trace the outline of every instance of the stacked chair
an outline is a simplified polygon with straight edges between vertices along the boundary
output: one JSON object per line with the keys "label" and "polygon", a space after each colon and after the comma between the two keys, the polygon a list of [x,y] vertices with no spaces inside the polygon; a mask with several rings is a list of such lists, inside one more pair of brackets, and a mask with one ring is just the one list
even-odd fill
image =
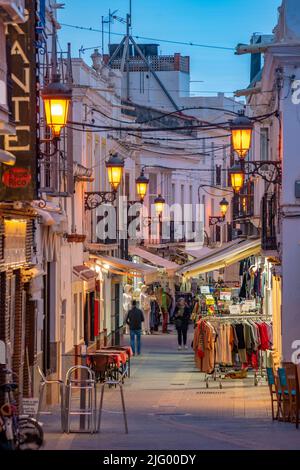
{"label": "stacked chair", "polygon": [[270,392],[272,412],[272,419],[286,422],[295,423],[297,429],[299,428],[300,402],[300,366],[290,362],[284,362],[281,367],[277,369],[277,374],[275,374],[272,368],[267,368],[267,375],[269,388]]}

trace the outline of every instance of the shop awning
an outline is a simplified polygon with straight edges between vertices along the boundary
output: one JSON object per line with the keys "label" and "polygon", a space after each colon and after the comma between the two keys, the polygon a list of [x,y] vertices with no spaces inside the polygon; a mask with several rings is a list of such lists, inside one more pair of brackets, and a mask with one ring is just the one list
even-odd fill
{"label": "shop awning", "polygon": [[73,269],[73,274],[74,274],[82,280],[86,282],[88,282],[96,278],[97,277],[97,273],[94,271],[90,269],[85,265],[81,265],[77,266],[74,266]]}
{"label": "shop awning", "polygon": [[208,247],[204,247],[200,248],[194,249],[191,248],[183,250],[182,251],[190,256],[195,258],[198,259],[208,255],[212,253],[212,249]]}
{"label": "shop awning", "polygon": [[123,275],[127,274],[136,273],[146,275],[152,274],[157,272],[157,268],[145,264],[139,263],[135,263],[125,260],[117,258],[105,256],[94,255],[90,255],[90,259],[96,260],[106,269],[114,271],[119,270],[118,274]]}
{"label": "shop awning", "polygon": [[178,270],[178,264],[175,263],[169,260],[163,258],[157,255],[143,249],[139,247],[129,247],[129,253],[134,256],[137,256],[152,263],[155,266],[166,269],[169,272],[174,272]]}
{"label": "shop awning", "polygon": [[261,240],[243,240],[239,239],[222,247],[212,251],[211,254],[204,256],[201,258],[182,266],[178,273],[187,277],[195,277],[199,275],[218,270],[224,268],[251,256],[259,254],[261,249]]}

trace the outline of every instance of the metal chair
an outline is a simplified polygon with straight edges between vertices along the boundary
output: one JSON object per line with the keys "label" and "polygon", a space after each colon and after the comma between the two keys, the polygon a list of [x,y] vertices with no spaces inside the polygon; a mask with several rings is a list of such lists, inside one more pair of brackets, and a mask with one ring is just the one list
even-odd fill
{"label": "metal chair", "polygon": [[101,394],[98,419],[97,431],[100,432],[101,422],[102,413],[104,397],[105,386],[108,385],[109,387],[113,386],[117,387],[118,385],[120,388],[121,399],[122,405],[123,413],[125,428],[125,433],[128,434],[128,428],[126,411],[125,404],[123,388],[123,384],[124,378],[127,372],[126,370],[119,379],[119,380],[108,379],[104,381],[104,382],[101,386]]}
{"label": "metal chair", "polygon": [[[44,397],[44,393],[47,386],[58,385],[60,390],[61,413],[61,424],[62,432],[66,431],[65,430],[65,421],[64,398],[64,382],[61,380],[48,380],[39,366],[38,367],[38,371],[41,378],[40,386],[39,387],[39,399],[38,410],[37,414],[36,419],[39,420],[41,414],[46,414],[41,411],[42,409],[43,401]],[[51,414],[49,411],[47,414]]]}
{"label": "metal chair", "polygon": [[[96,411],[97,407],[96,385],[96,379],[94,371],[88,367],[79,365],[78,366],[74,366],[69,369],[66,375],[66,432],[70,434],[70,416],[76,416],[88,417],[88,430],[80,429],[79,432],[89,432],[94,433],[96,430]],[[80,408],[72,408],[72,400],[74,396],[72,392],[79,392]]]}

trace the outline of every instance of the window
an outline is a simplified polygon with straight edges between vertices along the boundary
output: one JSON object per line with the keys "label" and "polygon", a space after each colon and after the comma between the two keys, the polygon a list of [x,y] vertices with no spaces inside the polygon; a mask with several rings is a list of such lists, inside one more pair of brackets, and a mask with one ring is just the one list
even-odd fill
{"label": "window", "polygon": [[191,184],[189,187],[189,202],[192,206],[193,202],[193,187]]}
{"label": "window", "polygon": [[154,201],[158,195],[157,184],[157,174],[153,173],[155,174],[151,173],[153,174],[149,174],[149,201],[150,209],[151,211],[151,206],[154,205]]}
{"label": "window", "polygon": [[220,165],[216,165],[216,171],[215,175],[216,173],[215,183],[218,187],[219,186],[222,184],[222,166]]}
{"label": "window", "polygon": [[269,160],[269,129],[267,128],[261,128],[260,133],[260,157],[261,161],[265,161]]}
{"label": "window", "polygon": [[176,188],[175,183],[172,183],[172,199],[171,204],[174,204],[175,203],[176,193]]}
{"label": "window", "polygon": [[185,188],[184,185],[181,185],[181,203],[182,209],[184,208],[185,198],[185,190],[184,192]]}
{"label": "window", "polygon": [[127,173],[125,175],[125,195],[128,199],[129,201],[130,199],[130,175],[131,174]]}

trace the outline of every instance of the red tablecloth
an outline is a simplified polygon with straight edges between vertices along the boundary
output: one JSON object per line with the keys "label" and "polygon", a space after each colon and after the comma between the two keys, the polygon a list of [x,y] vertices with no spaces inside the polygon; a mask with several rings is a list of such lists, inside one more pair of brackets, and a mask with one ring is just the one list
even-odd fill
{"label": "red tablecloth", "polygon": [[96,354],[110,355],[109,356],[113,357],[114,361],[118,368],[121,367],[122,364],[126,364],[127,360],[127,353],[122,351],[116,350],[102,349],[104,350],[98,350],[97,349]]}
{"label": "red tablecloth", "polygon": [[125,351],[129,358],[133,356],[133,352],[131,347],[129,346],[126,346],[122,347],[117,347],[117,349],[112,348],[114,347],[108,347],[100,349],[103,350],[111,351],[111,350],[120,352],[121,351]]}

